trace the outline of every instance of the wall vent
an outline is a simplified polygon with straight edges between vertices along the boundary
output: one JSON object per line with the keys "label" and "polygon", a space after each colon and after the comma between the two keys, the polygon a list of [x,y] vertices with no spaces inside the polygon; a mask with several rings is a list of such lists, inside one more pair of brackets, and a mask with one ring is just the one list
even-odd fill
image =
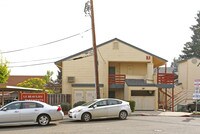
{"label": "wall vent", "polygon": [[113,50],[118,50],[119,49],[119,45],[118,42],[114,42],[113,45]]}
{"label": "wall vent", "polygon": [[197,59],[194,58],[190,61],[194,64],[196,64],[197,63]]}
{"label": "wall vent", "polygon": [[67,77],[68,84],[69,83],[74,83],[75,81],[75,77],[71,76],[69,77]]}

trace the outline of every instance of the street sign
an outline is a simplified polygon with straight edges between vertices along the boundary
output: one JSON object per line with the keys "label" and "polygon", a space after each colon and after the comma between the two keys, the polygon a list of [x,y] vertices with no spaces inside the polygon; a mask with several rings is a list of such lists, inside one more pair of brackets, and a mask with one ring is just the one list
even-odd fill
{"label": "street sign", "polygon": [[197,100],[200,99],[200,93],[193,93],[193,99]]}
{"label": "street sign", "polygon": [[200,99],[200,90],[199,92],[200,86],[200,79],[196,79],[194,82],[194,86],[195,90],[193,94],[193,99],[198,100],[196,99]]}

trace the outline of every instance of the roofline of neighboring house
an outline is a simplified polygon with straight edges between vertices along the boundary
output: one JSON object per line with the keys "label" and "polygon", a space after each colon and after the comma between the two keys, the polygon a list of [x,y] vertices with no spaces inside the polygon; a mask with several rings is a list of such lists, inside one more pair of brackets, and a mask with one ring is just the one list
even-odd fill
{"label": "roofline of neighboring house", "polygon": [[200,58],[199,58],[195,56],[189,58],[187,58],[177,62],[180,63],[184,62],[193,58],[199,59],[200,61]]}
{"label": "roofline of neighboring house", "polygon": [[0,88],[0,91],[43,91],[43,89],[29,88],[24,87],[12,86],[7,86],[3,88]]}
{"label": "roofline of neighboring house", "polygon": [[16,77],[14,76],[19,77],[17,76],[22,77],[44,77],[44,75],[11,75],[9,76],[13,76]]}
{"label": "roofline of neighboring house", "polygon": [[[110,40],[100,44],[101,45],[97,45],[97,48],[109,43],[115,40],[116,40],[125,44],[131,47],[139,50],[145,53],[158,58],[165,61],[165,62],[169,62],[167,60],[153,54],[144,50],[130,44],[117,38],[112,39]],[[54,63],[56,64],[60,62],[71,58],[86,52],[92,50],[93,48],[92,47],[90,48],[75,54],[62,59],[55,62]]]}

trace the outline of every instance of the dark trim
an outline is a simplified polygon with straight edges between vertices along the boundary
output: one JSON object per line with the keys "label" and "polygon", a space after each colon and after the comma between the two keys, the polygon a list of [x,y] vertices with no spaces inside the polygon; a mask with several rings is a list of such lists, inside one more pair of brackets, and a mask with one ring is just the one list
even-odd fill
{"label": "dark trim", "polygon": [[[95,87],[95,84],[91,84],[87,83],[88,84],[83,84],[79,83],[81,84],[78,83],[76,84],[72,84],[72,87]],[[99,84],[99,87],[104,87],[104,84]]]}
{"label": "dark trim", "polygon": [[[107,44],[113,41],[115,41],[115,40],[123,43],[126,44],[126,45],[139,50],[145,53],[158,58],[165,61],[166,62],[168,61],[164,59],[151,53],[137,47],[132,45],[117,38],[113,38],[115,39],[112,39],[97,46],[97,48]],[[86,53],[88,51],[93,50],[93,48],[90,48],[85,50],[70,56],[62,59],[55,62],[54,63],[56,64],[60,62],[71,58],[81,54],[84,53]]]}
{"label": "dark trim", "polygon": [[157,87],[160,88],[174,88],[174,85],[172,84],[157,84]]}
{"label": "dark trim", "polygon": [[155,84],[143,84],[145,85],[140,84],[142,85],[129,85],[127,86],[140,87],[157,87],[157,85]]}
{"label": "dark trim", "polygon": [[124,84],[110,84],[110,87],[108,88],[113,89],[124,89]]}
{"label": "dark trim", "polygon": [[146,83],[147,82],[143,79],[126,79],[125,81],[128,87],[129,86],[139,86],[152,87],[156,87],[157,85],[156,84]]}

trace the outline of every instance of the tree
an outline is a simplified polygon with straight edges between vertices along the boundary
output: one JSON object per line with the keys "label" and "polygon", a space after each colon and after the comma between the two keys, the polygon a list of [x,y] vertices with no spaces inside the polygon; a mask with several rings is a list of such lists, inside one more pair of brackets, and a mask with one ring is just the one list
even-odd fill
{"label": "tree", "polygon": [[29,79],[17,84],[17,86],[31,88],[41,89],[45,90],[45,85],[46,83],[44,79],[38,78],[31,78]]}
{"label": "tree", "polygon": [[178,62],[181,60],[179,59],[174,58],[172,64],[171,62],[171,66],[174,70],[172,71],[177,72],[178,72]]}
{"label": "tree", "polygon": [[193,31],[193,36],[191,37],[192,41],[190,42],[186,42],[188,43],[184,44],[184,47],[182,51],[183,53],[183,55],[180,55],[181,60],[187,59],[193,57],[195,57],[200,58],[200,10],[197,14],[197,17],[195,18],[197,22],[197,24],[192,26],[190,29]]}
{"label": "tree", "polygon": [[55,83],[60,84],[62,84],[62,72],[60,71],[58,71],[57,80],[56,78]]}
{"label": "tree", "polygon": [[0,58],[0,83],[6,83],[8,79],[10,74],[10,70],[8,68],[8,63],[6,59],[3,59],[2,55]]}
{"label": "tree", "polygon": [[56,80],[52,80],[51,76],[53,75],[53,72],[47,71],[47,73],[44,78],[46,81],[46,88],[52,91],[52,93],[61,93],[61,88],[62,80],[62,76],[61,72],[58,71],[57,79]]}
{"label": "tree", "polygon": [[48,83],[46,83],[46,80],[41,78],[31,78],[29,79],[17,84],[17,86],[30,88],[43,89],[43,91],[47,92],[48,93],[55,93],[54,90],[50,89],[46,86]]}
{"label": "tree", "polygon": [[48,83],[54,80],[52,80],[53,71],[49,71],[48,69],[46,76],[45,74],[44,79],[46,82],[47,83]]}
{"label": "tree", "polygon": [[58,83],[57,85],[57,82],[52,80],[52,78],[53,72],[48,70],[46,76],[45,74],[44,78],[31,78],[25,81],[18,84],[16,85],[22,87],[34,88],[38,89],[42,89],[46,92],[51,93],[57,93],[57,91],[61,91],[56,89],[61,87],[59,85]]}

